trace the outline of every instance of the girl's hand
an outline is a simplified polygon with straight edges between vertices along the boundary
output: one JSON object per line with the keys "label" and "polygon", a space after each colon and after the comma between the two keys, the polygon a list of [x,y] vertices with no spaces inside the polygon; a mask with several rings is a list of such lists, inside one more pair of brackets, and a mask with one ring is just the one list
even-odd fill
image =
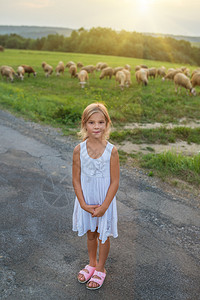
{"label": "girl's hand", "polygon": [[82,207],[83,209],[92,215],[94,215],[92,214],[96,211],[94,210],[100,206],[98,205],[84,205],[86,206]]}
{"label": "girl's hand", "polygon": [[95,208],[94,213],[93,211],[92,217],[102,217],[105,213],[107,209],[102,206],[97,206],[99,207]]}

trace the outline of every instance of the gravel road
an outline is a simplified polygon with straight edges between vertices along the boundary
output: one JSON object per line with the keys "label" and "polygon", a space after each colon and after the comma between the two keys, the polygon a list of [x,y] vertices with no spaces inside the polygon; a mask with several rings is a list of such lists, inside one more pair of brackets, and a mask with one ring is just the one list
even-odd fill
{"label": "gravel road", "polygon": [[86,237],[79,237],[71,230],[74,195],[71,182],[72,151],[77,142],[71,138],[63,136],[59,130],[33,123],[17,118],[6,112],[0,111],[0,299],[23,300],[92,299],[96,299],[171,300],[200,300],[200,223],[199,200],[190,195],[174,193],[166,184],[163,188],[156,179],[147,177],[144,172],[135,168],[121,167],[120,187],[117,196],[118,214],[119,218],[118,225],[119,237],[111,240],[111,248],[107,264],[107,276],[103,287],[96,291],[90,291],[76,281],[76,274],[87,262]]}

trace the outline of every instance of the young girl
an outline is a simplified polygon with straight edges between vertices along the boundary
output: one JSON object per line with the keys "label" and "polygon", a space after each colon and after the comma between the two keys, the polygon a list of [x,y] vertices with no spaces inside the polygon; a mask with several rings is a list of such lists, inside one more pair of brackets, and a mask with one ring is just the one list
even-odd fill
{"label": "young girl", "polygon": [[[73,155],[73,167],[72,172],[74,189],[76,196],[73,215],[73,231],[78,231],[78,235],[81,236],[87,233],[87,243],[89,258],[89,263],[78,273],[78,280],[81,284],[87,282],[86,287],[92,291],[101,287],[106,276],[105,264],[109,253],[110,245],[109,236],[118,237],[117,226],[117,211],[115,195],[118,189],[119,183],[119,159],[117,149],[112,144],[107,141],[109,134],[111,122],[107,109],[102,103],[94,103],[87,106],[82,115],[81,134],[84,141],[75,147]],[[99,259],[97,262],[97,254],[98,240],[99,242]]]}

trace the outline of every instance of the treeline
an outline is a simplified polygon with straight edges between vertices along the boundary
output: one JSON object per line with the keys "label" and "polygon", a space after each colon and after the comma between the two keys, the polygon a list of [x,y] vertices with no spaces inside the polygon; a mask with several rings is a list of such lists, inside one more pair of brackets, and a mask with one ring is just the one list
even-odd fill
{"label": "treeline", "polygon": [[200,65],[200,48],[191,46],[190,42],[183,40],[177,40],[170,37],[154,37],[135,32],[128,32],[124,30],[117,32],[111,29],[98,27],[99,28],[93,28],[89,31],[81,28],[77,31],[72,31],[71,36],[67,37],[57,34],[36,39],[24,38],[16,34],[4,35],[0,35],[0,44],[5,48],[41,50],[83,53],[120,56],[147,59],[189,64]]}

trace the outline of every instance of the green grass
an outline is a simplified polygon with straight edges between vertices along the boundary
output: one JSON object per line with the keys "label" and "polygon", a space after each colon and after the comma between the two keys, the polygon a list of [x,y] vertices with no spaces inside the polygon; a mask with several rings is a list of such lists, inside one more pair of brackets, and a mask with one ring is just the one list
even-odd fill
{"label": "green grass", "polygon": [[[187,95],[184,89],[179,95],[175,94],[173,82],[168,81],[162,82],[161,78],[150,79],[147,87],[138,85],[136,81],[134,69],[136,65],[144,63],[150,67],[159,67],[163,65],[167,68],[172,67],[176,68],[182,66],[179,64],[174,64],[163,62],[121,57],[68,53],[34,51],[18,50],[12,50],[6,49],[5,52],[0,52],[0,65],[7,65],[11,66],[16,70],[19,65],[24,64],[30,65],[36,70],[37,74],[35,78],[31,75],[29,79],[26,74],[23,82],[16,78],[13,83],[8,82],[4,79],[0,80],[0,108],[8,110],[26,118],[37,122],[41,122],[62,128],[64,134],[68,134],[75,135],[79,128],[81,115],[84,108],[89,104],[93,102],[100,101],[106,104],[114,126],[117,130],[111,134],[111,139],[119,143],[126,140],[136,143],[161,143],[165,144],[171,142],[182,140],[199,144],[199,138],[200,134],[199,129],[193,129],[185,127],[180,128],[176,127],[169,130],[164,127],[165,123],[171,122],[177,124],[182,117],[188,120],[200,120],[200,87],[196,88],[198,94],[196,97]],[[97,62],[102,61],[107,62],[109,66],[115,67],[130,64],[132,68],[132,83],[131,87],[122,91],[115,84],[114,77],[110,80],[99,80],[99,73],[95,73],[95,77],[90,76],[89,83],[85,89],[81,89],[77,79],[71,79],[67,68],[65,71],[64,76],[56,77],[54,72],[52,76],[48,78],[45,77],[41,65],[44,60],[53,66],[55,71],[56,64],[62,60],[65,64],[70,60],[76,62],[80,61],[85,65],[92,64],[96,65]],[[151,168],[158,174],[157,169],[164,165],[164,157],[172,163],[177,164],[177,168],[163,168],[169,170],[178,177],[182,177],[188,171],[190,175],[183,178],[192,183],[192,177],[194,177],[194,182],[199,182],[195,178],[199,176],[198,171],[190,170],[190,161],[198,162],[198,156],[188,157],[171,155],[150,154],[146,157],[141,155],[124,153],[119,151],[121,162],[125,163],[128,157],[132,157],[135,162],[141,163],[143,167]],[[163,123],[163,128],[159,129],[151,129],[121,130],[121,127],[127,123],[135,123],[133,122],[148,123],[158,122]],[[198,66],[192,66],[186,65],[192,71]],[[154,172],[150,170],[152,177]],[[182,168],[183,172],[177,170]],[[153,148],[149,149],[153,153]]]}
{"label": "green grass", "polygon": [[112,140],[118,143],[121,143],[125,141],[129,141],[135,144],[140,144],[144,143],[153,144],[163,144],[174,143],[178,140],[186,141],[188,144],[193,143],[200,144],[200,127],[198,128],[194,128],[194,129],[187,127],[175,127],[172,129],[168,129],[164,127],[160,127],[162,128],[150,129],[139,129],[115,131],[111,132],[110,136]]}
{"label": "green grass", "polygon": [[156,174],[164,178],[166,177],[173,176],[181,179],[191,184],[195,185],[199,187],[200,185],[200,154],[190,157],[186,157],[181,154],[177,154],[172,152],[166,152],[159,154],[149,154],[142,156],[141,161],[141,166],[148,169],[156,171]]}

